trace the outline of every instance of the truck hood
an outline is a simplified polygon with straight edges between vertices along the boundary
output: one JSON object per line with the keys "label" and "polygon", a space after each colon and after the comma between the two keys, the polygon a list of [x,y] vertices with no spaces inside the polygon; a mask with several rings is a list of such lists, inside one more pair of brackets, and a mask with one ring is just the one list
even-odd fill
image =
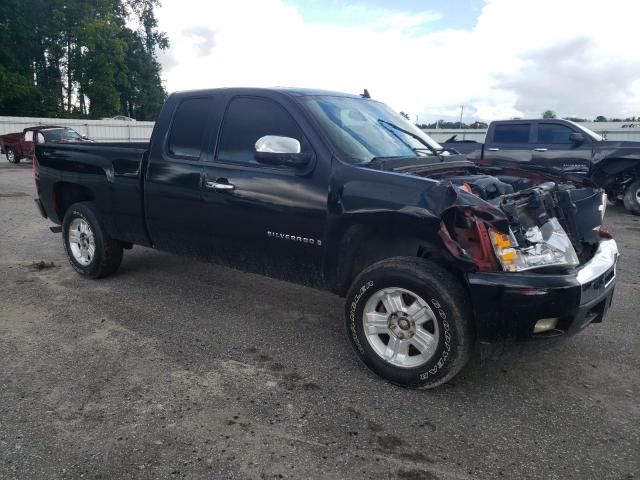
{"label": "truck hood", "polygon": [[618,141],[604,140],[602,141],[595,142],[595,147],[602,149],[635,149],[640,152],[640,141]]}

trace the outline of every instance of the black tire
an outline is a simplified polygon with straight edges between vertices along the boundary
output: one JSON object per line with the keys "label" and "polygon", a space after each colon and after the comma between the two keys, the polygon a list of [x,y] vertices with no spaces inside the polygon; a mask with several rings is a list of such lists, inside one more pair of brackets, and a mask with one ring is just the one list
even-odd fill
{"label": "black tire", "polygon": [[[64,217],[62,229],[64,248],[72,267],[81,275],[87,278],[94,279],[105,277],[117,271],[122,261],[123,249],[121,242],[110,238],[107,234],[99,218],[99,214],[93,202],[80,202],[69,207]],[[88,264],[84,265],[78,261],[72,252],[69,237],[71,224],[76,219],[84,220],[90,227],[94,237],[95,251]]]}
{"label": "black tire", "polygon": [[[397,385],[412,388],[433,388],[450,380],[463,368],[470,358],[475,342],[474,326],[468,294],[459,281],[442,267],[424,259],[408,257],[394,257],[372,265],[359,274],[353,283],[346,297],[345,315],[347,331],[353,347],[360,360],[374,373]],[[434,353],[422,364],[412,368],[398,366],[391,364],[375,351],[366,334],[363,320],[364,310],[370,299],[375,304],[378,293],[384,289],[402,289],[415,293],[429,306],[433,315],[431,322],[437,321],[439,334]],[[390,334],[386,336],[391,340]]]}
{"label": "black tire", "polygon": [[636,180],[626,188],[623,198],[623,203],[625,208],[632,213],[636,215],[640,215],[640,180]]}
{"label": "black tire", "polygon": [[6,148],[5,154],[8,161],[13,164],[17,164],[20,162],[20,158],[18,158],[18,156],[12,148]]}

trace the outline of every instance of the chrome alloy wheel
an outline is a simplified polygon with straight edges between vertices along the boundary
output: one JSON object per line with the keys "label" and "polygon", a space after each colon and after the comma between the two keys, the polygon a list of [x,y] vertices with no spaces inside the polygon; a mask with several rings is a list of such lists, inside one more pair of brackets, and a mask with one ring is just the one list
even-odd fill
{"label": "chrome alloy wheel", "polygon": [[12,149],[8,149],[6,153],[7,158],[10,163],[15,163],[16,157],[15,153]]}
{"label": "chrome alloy wheel", "polygon": [[438,346],[440,334],[438,325],[434,313],[426,301],[416,294],[408,290],[395,287],[389,287],[374,293],[364,306],[363,319],[364,332],[370,345],[377,354],[388,363],[401,368],[413,368],[421,366],[430,360]]}
{"label": "chrome alloy wheel", "polygon": [[74,218],[69,227],[69,231],[68,235],[69,239],[69,246],[74,259],[83,266],[86,266],[90,264],[94,257],[96,248],[94,234],[89,224],[83,218]]}

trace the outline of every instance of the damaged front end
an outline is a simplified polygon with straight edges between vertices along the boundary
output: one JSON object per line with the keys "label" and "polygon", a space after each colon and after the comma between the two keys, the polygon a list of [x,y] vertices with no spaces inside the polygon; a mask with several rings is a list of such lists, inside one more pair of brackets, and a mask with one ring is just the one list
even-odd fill
{"label": "damaged front end", "polygon": [[[456,191],[456,201],[442,213],[442,227],[440,233],[448,250],[457,258],[468,266],[471,262],[477,271],[505,271],[509,272],[532,271],[552,273],[569,271],[591,259],[596,251],[601,237],[601,227],[607,196],[600,190],[590,187],[546,182],[515,191],[514,184],[527,184],[524,178],[491,176],[479,176],[477,180],[471,176],[443,178],[451,183],[450,188]],[[481,198],[484,202],[464,202],[470,194]]]}
{"label": "damaged front end", "polygon": [[378,168],[437,180],[426,188],[421,198],[424,209],[440,220],[439,236],[465,280],[476,322],[476,333],[483,352],[492,355],[512,341],[522,345],[544,339],[566,337],[593,323],[602,322],[610,307],[615,287],[616,266],[619,255],[616,243],[602,227],[606,204],[606,195],[587,181],[535,167],[479,167],[462,160],[453,159],[447,162],[423,159],[385,159],[374,164]]}
{"label": "damaged front end", "polygon": [[519,342],[563,337],[577,332],[589,324],[601,322],[610,308],[614,292],[616,263],[619,255],[615,241],[601,227],[606,205],[606,195],[600,189],[578,184],[547,181],[515,191],[512,178],[481,177],[479,186],[473,178],[445,177],[455,201],[442,212],[440,234],[447,249],[466,270],[466,276],[477,322],[478,337],[485,355],[502,354],[505,341],[512,340]]}

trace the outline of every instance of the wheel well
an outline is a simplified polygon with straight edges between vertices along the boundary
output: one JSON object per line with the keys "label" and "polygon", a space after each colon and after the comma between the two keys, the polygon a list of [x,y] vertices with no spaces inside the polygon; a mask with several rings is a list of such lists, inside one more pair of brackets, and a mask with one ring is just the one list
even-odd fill
{"label": "wheel well", "polygon": [[640,178],[640,160],[636,159],[607,159],[601,161],[601,164],[596,165],[596,169],[593,173],[592,178],[595,183],[611,192],[619,193],[623,186],[628,184],[630,179],[636,179]]}
{"label": "wheel well", "polygon": [[389,225],[381,227],[376,227],[368,225],[355,225],[348,228],[342,237],[338,251],[334,257],[336,263],[334,291],[340,296],[344,296],[357,275],[369,266],[384,259],[401,256],[427,258],[432,259],[440,263],[446,263],[442,254],[443,250],[439,238],[435,232],[431,235],[419,236],[407,229],[399,231]]}
{"label": "wheel well", "polygon": [[95,200],[95,197],[91,191],[91,190],[86,187],[76,184],[64,182],[59,182],[54,187],[55,211],[61,223],[67,210],[70,206],[78,202]]}

